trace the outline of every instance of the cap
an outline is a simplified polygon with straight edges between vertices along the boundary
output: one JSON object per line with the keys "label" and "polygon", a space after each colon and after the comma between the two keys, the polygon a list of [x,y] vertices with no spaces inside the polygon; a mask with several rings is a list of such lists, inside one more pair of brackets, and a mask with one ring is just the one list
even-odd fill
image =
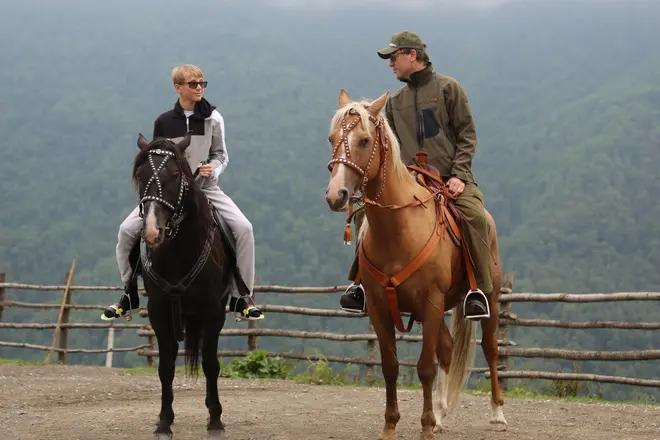
{"label": "cap", "polygon": [[426,45],[422,39],[415,33],[410,31],[402,31],[394,34],[392,37],[388,47],[381,49],[377,51],[378,55],[383,59],[388,59],[396,51],[400,49],[425,49]]}

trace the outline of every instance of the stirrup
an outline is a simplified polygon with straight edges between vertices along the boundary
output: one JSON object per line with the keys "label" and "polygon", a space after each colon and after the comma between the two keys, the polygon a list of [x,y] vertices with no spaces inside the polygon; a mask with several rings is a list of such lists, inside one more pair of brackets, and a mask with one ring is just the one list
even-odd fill
{"label": "stirrup", "polygon": [[[245,321],[249,321],[264,320],[264,314],[258,309],[255,306],[249,305],[241,311],[234,311],[235,317],[235,322]],[[253,317],[249,315],[252,310],[257,310],[261,314],[257,317]]]}
{"label": "stirrup", "polygon": [[[361,291],[362,300],[359,308],[349,308],[342,305],[340,299],[340,309],[346,312],[354,314],[362,314],[366,313],[366,293],[364,288],[361,283],[352,283],[345,291],[342,296],[352,296],[354,299],[357,295],[357,291]],[[354,292],[349,293],[352,289]]]}
{"label": "stirrup", "polygon": [[[490,311],[488,299],[484,293],[479,289],[471,290],[466,294],[463,305],[463,310],[465,318],[471,320],[479,320],[485,318],[490,318]],[[468,302],[473,299],[479,301],[479,298],[482,298],[486,308],[486,314],[471,315],[467,315],[466,310]]]}

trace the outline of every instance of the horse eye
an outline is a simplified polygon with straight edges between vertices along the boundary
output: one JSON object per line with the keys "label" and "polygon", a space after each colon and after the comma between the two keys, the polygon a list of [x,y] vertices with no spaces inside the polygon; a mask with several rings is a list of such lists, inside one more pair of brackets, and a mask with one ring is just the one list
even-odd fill
{"label": "horse eye", "polygon": [[368,146],[369,142],[369,138],[365,138],[360,140],[359,145],[360,147],[364,147]]}

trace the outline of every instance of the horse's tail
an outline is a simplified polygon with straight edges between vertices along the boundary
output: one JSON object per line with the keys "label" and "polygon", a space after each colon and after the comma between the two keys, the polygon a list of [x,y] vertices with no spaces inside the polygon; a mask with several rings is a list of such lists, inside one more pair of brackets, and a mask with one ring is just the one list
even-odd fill
{"label": "horse's tail", "polygon": [[186,319],[185,338],[184,346],[185,358],[186,374],[190,377],[197,377],[199,364],[201,335],[201,330],[199,320],[194,319],[192,316]]}
{"label": "horse's tail", "polygon": [[460,395],[464,386],[468,379],[475,362],[476,354],[476,344],[472,343],[473,336],[476,332],[476,322],[471,320],[466,319],[463,315],[463,306],[460,302],[453,310],[451,321],[451,331],[453,340],[451,357],[451,361],[447,378],[448,382],[447,389],[447,403],[450,410],[456,407],[460,399]]}

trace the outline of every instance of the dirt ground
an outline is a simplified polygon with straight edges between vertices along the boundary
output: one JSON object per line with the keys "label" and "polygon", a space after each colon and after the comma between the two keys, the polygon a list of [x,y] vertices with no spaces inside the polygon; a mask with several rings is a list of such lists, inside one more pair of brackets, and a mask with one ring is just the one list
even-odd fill
{"label": "dirt ground", "polygon": [[[160,404],[160,384],[156,374],[124,375],[115,370],[97,367],[29,366],[3,365],[0,369],[0,438],[4,440],[88,440],[151,439]],[[384,389],[299,385],[285,381],[224,380],[220,380],[220,393],[224,411],[223,419],[227,428],[223,440],[298,440],[327,439],[376,440],[382,425],[384,405]],[[489,423],[489,399],[464,394],[461,409],[450,416],[445,431],[437,435],[437,439],[468,440],[577,439],[660,439],[660,407],[636,405],[569,403],[555,401],[508,399],[505,403],[505,416],[509,424],[506,432],[493,431]],[[177,376],[175,380],[175,409],[174,439],[205,439],[206,410],[204,406],[204,383],[201,379],[196,383]],[[398,426],[399,440],[418,440],[421,405],[421,391],[399,390],[401,420]]]}

